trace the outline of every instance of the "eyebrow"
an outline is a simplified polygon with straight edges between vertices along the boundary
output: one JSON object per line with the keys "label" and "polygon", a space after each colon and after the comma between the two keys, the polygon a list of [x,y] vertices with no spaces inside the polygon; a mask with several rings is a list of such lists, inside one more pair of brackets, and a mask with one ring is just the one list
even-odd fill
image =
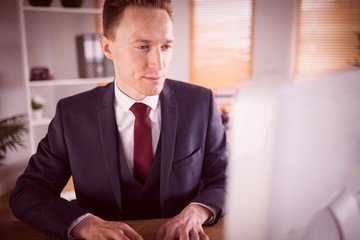
{"label": "eyebrow", "polygon": [[[152,41],[144,39],[137,39],[132,42],[134,43],[145,43],[150,44]],[[168,40],[167,40],[163,43],[172,43],[175,41],[171,39]]]}

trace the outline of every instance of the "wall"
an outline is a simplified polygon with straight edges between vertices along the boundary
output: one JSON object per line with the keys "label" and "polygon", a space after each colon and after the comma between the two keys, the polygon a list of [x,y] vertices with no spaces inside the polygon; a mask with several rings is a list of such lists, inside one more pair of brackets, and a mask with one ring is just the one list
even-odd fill
{"label": "wall", "polygon": [[17,1],[0,1],[0,32],[3,33],[0,39],[1,52],[0,57],[0,118],[6,117],[12,115],[23,112],[24,114],[26,111],[25,89],[23,85],[20,46],[20,35],[18,26]]}
{"label": "wall", "polygon": [[[1,51],[0,58],[0,119],[15,115],[21,113],[26,113],[26,109],[25,88],[23,80],[23,76],[20,47],[20,38],[17,5],[17,1],[0,1],[0,32],[3,33],[0,39],[0,47]],[[16,179],[23,170],[29,157],[29,147],[25,147],[20,149],[20,151],[8,151],[5,159],[0,162],[0,196],[12,189]],[[28,141],[25,137],[24,141],[25,145]]]}
{"label": "wall", "polygon": [[292,76],[295,59],[295,43],[296,37],[295,33],[296,27],[296,4],[297,0],[255,0],[254,36],[253,78],[257,78],[264,73],[271,72],[285,75],[286,76]]}
{"label": "wall", "polygon": [[189,78],[190,74],[189,65],[190,55],[189,57],[190,41],[190,0],[174,0],[173,3],[173,16],[174,30],[175,42],[173,52],[173,57],[172,62],[169,69],[168,77],[171,78],[187,82],[189,82]]}

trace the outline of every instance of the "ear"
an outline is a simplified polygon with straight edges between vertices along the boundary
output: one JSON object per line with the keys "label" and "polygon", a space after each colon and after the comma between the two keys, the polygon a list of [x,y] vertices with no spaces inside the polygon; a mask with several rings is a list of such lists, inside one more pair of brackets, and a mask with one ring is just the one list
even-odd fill
{"label": "ear", "polygon": [[107,58],[112,59],[113,57],[113,55],[111,49],[111,42],[107,37],[103,36],[102,36],[100,40],[100,45],[101,43],[102,50],[104,54]]}

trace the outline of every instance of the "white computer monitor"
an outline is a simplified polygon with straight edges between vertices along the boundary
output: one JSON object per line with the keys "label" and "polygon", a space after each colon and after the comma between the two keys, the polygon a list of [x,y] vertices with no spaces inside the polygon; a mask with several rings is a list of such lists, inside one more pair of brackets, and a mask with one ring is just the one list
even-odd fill
{"label": "white computer monitor", "polygon": [[249,82],[239,89],[232,113],[230,127],[230,152],[228,195],[227,202],[228,214],[225,220],[226,240],[353,240],[360,239],[360,217],[358,203],[360,187],[360,69],[349,69],[347,70],[322,76],[315,79],[297,82],[291,79],[274,74],[266,74]]}

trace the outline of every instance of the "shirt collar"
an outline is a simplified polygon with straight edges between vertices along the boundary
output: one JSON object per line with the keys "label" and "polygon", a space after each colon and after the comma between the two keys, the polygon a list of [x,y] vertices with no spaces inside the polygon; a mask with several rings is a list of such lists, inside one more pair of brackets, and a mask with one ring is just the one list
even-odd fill
{"label": "shirt collar", "polygon": [[116,105],[118,105],[122,107],[125,112],[129,111],[130,107],[136,102],[140,102],[145,104],[148,105],[153,111],[156,108],[159,100],[159,95],[149,96],[145,97],[143,100],[139,101],[137,101],[129,97],[121,91],[120,90],[117,86],[115,80],[114,84],[115,92],[115,101]]}

